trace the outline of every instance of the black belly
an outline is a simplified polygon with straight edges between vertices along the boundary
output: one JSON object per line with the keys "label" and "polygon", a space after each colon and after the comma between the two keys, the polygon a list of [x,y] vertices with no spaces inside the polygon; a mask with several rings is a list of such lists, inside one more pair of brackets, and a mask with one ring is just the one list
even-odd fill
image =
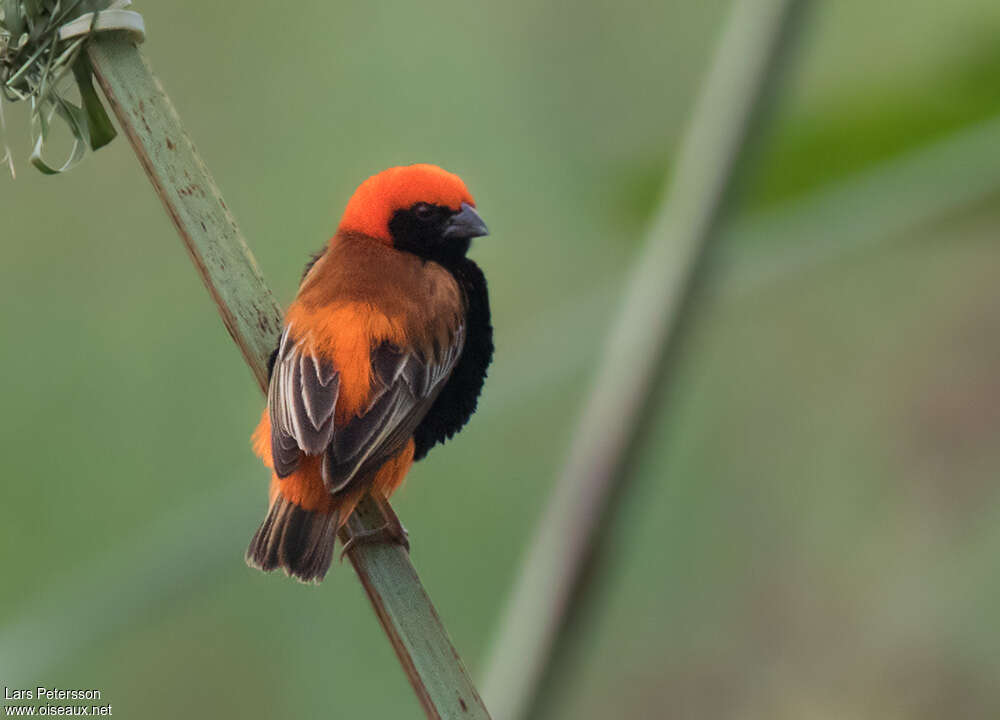
{"label": "black belly", "polygon": [[464,294],[467,305],[466,322],[466,342],[460,359],[435,402],[414,432],[415,448],[414,460],[421,460],[434,445],[449,439],[465,425],[475,411],[494,351],[493,337],[486,281],[481,269],[470,259],[463,257],[453,263],[446,263],[447,269],[454,275]]}

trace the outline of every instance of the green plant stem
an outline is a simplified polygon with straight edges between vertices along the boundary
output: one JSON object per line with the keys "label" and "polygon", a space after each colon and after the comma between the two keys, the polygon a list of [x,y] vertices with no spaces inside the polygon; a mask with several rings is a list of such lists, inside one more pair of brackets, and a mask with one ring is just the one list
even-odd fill
{"label": "green plant stem", "polygon": [[[105,33],[88,43],[88,52],[101,88],[183,241],[222,316],[224,324],[244,356],[262,390],[267,388],[267,357],[276,345],[283,316],[217,187],[182,126],[175,109],[138,48],[125,34]],[[405,550],[397,545],[372,543],[355,545],[348,554],[428,718],[490,718],[417,575]],[[378,529],[382,516],[373,501],[362,501],[349,524],[353,532]]]}
{"label": "green plant stem", "polygon": [[[1000,194],[1000,167],[993,160],[992,150],[1000,145],[1000,115],[861,171],[778,207],[743,218],[726,229],[720,241],[728,250],[714,263],[708,291],[714,302],[739,303],[801,272],[869,253],[889,241],[904,243],[922,240],[921,228]],[[237,478],[172,508],[154,514],[136,542],[116,546],[57,580],[57,584],[12,616],[0,631],[0,674],[10,686],[52,673],[56,664],[70,662],[162,606],[185,598],[191,573],[216,576],[239,551],[237,537],[254,507],[253,499],[238,493],[245,481]],[[572,298],[566,306],[549,308],[532,327],[507,340],[513,348],[533,348],[544,342],[553,327],[569,327],[568,348],[577,347],[590,327],[574,327],[571,319],[580,313],[595,312],[611,299],[607,288],[599,287]],[[545,386],[551,379],[580,371],[580,354],[559,353],[521,372],[512,364],[492,380],[494,393],[504,399],[480,410],[488,415],[523,397],[526,389]],[[110,613],[105,588],[117,585],[133,588],[127,596],[118,596]],[[148,556],[166,558],[156,576],[148,576]],[[64,607],[61,599],[73,595],[72,607]]]}
{"label": "green plant stem", "polygon": [[674,341],[679,320],[688,307],[705,248],[715,235],[749,128],[757,114],[796,0],[736,0],[685,134],[670,185],[653,220],[645,248],[637,262],[618,321],[614,325],[598,375],[564,467],[538,529],[500,626],[483,691],[499,720],[519,720],[536,714],[539,690],[544,683],[556,644],[582,595],[584,570],[594,557],[601,532],[607,522],[637,446],[636,439],[649,412],[651,398],[665,381],[663,361]]}

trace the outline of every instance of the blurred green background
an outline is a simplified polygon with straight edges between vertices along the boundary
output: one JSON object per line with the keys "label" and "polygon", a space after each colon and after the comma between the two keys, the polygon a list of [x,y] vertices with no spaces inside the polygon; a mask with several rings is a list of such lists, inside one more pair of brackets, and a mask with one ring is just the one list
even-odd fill
{"label": "blurred green background", "polygon": [[[717,272],[699,303],[674,377],[655,419],[568,652],[544,693],[546,718],[923,718],[1000,716],[1000,282],[1000,6],[995,0],[840,2],[816,3],[806,16],[714,258]],[[431,161],[463,175],[493,233],[472,250],[490,280],[498,350],[479,413],[460,437],[416,467],[395,503],[411,534],[414,561],[467,665],[480,673],[508,590],[561,462],[625,281],[717,38],[728,3],[457,3],[139,3],[149,29],[145,50],[227,198],[278,298],[288,303],[308,254],[324,245],[355,185],[387,165]],[[265,510],[267,475],[248,448],[263,400],[124,138],[64,176],[45,179],[28,166],[27,111],[7,107],[10,142],[18,156],[18,179],[0,181],[0,352],[4,472],[0,508],[0,684],[98,689],[124,718],[418,717],[420,710],[349,565],[337,566],[318,589],[248,570],[241,553]]]}

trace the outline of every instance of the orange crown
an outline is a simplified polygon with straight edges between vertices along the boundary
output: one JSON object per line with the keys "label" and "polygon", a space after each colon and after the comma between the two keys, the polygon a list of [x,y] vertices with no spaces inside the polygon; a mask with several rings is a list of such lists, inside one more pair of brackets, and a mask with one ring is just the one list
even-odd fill
{"label": "orange crown", "polygon": [[431,164],[416,164],[390,168],[370,177],[359,186],[349,201],[341,220],[338,230],[359,232],[390,243],[389,222],[396,211],[408,208],[420,202],[448,207],[455,211],[459,210],[463,202],[475,206],[474,201],[465,184],[458,176]]}

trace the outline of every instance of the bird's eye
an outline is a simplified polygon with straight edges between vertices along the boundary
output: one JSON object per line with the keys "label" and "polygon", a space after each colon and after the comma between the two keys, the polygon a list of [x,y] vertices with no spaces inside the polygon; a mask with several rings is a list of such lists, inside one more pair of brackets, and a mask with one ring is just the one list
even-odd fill
{"label": "bird's eye", "polygon": [[413,212],[418,219],[422,221],[428,221],[434,218],[437,213],[437,209],[432,205],[425,203],[418,203],[413,208]]}

